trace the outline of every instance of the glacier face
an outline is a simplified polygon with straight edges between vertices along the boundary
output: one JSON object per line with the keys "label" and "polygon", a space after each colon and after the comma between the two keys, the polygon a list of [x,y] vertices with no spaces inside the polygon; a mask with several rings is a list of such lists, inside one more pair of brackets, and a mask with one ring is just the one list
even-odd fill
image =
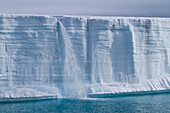
{"label": "glacier face", "polygon": [[36,96],[43,95],[49,92],[47,89],[52,88],[54,80],[51,80],[53,76],[53,71],[52,73],[54,50],[55,46],[54,45],[56,38],[55,39],[56,22],[56,18],[47,17],[41,16],[25,16],[19,15],[21,16],[11,15],[2,15],[0,18],[0,63],[0,78],[1,82],[0,95],[2,97],[19,97]]}
{"label": "glacier face", "polygon": [[57,95],[64,97],[85,97],[89,94],[110,94],[129,92],[147,91],[168,90],[170,86],[170,18],[142,18],[120,17],[92,17],[64,16],[60,17],[40,16],[6,15],[0,15],[0,78],[1,82],[0,95],[1,98],[31,97]]}

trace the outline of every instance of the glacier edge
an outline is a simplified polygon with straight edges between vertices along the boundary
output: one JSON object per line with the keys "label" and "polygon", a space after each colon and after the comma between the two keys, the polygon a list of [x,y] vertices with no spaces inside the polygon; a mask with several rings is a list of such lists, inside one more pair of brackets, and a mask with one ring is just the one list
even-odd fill
{"label": "glacier edge", "polygon": [[74,97],[78,98],[85,97],[89,94],[103,94],[145,91],[170,90],[170,38],[170,18],[143,18],[121,17],[84,17],[72,16],[52,17],[48,16],[10,15],[0,15],[0,78],[1,82],[0,95],[1,98],[31,97],[41,96],[58,95],[61,97]]}

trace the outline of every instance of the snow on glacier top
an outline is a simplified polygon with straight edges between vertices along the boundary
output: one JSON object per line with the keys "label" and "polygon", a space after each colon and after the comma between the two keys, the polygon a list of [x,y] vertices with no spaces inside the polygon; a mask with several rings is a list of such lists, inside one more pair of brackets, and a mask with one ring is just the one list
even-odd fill
{"label": "snow on glacier top", "polygon": [[140,17],[126,16],[96,16],[82,15],[50,15],[36,14],[0,14],[0,17],[15,17],[13,18],[18,17],[38,17],[53,18],[53,17],[56,18],[69,17],[76,18],[80,18],[95,19],[123,19],[121,18],[128,19],[170,19],[169,17]]}
{"label": "snow on glacier top", "polygon": [[[78,18],[82,18],[95,19],[114,19],[112,18],[116,19],[120,19],[122,18],[129,19],[170,19],[169,17],[140,17],[126,16],[95,16],[81,15],[64,15],[59,17],[70,17],[75,18],[73,17]],[[57,15],[56,17],[58,17]]]}

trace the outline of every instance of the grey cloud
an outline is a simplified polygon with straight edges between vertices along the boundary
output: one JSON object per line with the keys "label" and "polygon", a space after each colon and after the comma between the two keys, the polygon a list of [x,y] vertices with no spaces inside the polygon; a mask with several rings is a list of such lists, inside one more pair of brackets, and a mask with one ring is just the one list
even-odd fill
{"label": "grey cloud", "polygon": [[68,14],[77,15],[81,14],[82,15],[99,15],[128,16],[165,16],[170,17],[170,12],[169,14],[170,6],[170,0],[12,0],[14,1],[8,0],[1,0],[0,3],[0,13],[4,13],[25,14],[31,14],[29,13],[38,14],[42,14],[61,15]]}

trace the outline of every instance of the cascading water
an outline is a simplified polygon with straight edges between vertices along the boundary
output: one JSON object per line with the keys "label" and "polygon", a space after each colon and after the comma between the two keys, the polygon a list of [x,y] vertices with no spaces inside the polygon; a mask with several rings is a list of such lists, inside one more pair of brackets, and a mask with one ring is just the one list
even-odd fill
{"label": "cascading water", "polygon": [[102,94],[113,94],[139,92],[160,91],[169,91],[170,87],[170,42],[169,38],[170,34],[170,18],[150,18],[106,17],[73,17],[65,16],[61,17],[39,16],[17,16],[13,15],[3,16],[0,16],[0,79],[1,83],[0,92],[0,98],[7,98],[32,97],[60,95],[62,97],[67,97],[82,98],[88,95]]}
{"label": "cascading water", "polygon": [[[80,76],[88,76],[89,86],[88,93],[95,94],[115,94],[119,93],[147,91],[165,90],[169,89],[169,74],[167,66],[168,61],[164,60],[170,57],[169,53],[165,53],[163,52],[169,50],[166,43],[170,41],[166,37],[170,34],[168,30],[169,26],[169,20],[162,19],[128,18],[117,18],[107,17],[109,18],[101,17],[67,17],[67,16],[60,19],[66,30],[71,39],[73,46],[74,52],[78,62],[81,70],[87,70]],[[164,23],[167,27],[162,27],[157,23]],[[165,32],[166,36],[162,36],[163,32]],[[87,48],[85,52],[83,48]],[[81,52],[81,56],[77,54]],[[85,65],[84,62],[88,62]]]}
{"label": "cascading water", "polygon": [[63,86],[61,90],[62,94],[62,96],[71,97],[77,97],[75,98],[85,97],[85,87],[82,80],[84,79],[81,76],[81,71],[77,63],[77,61],[73,51],[71,42],[66,30],[65,29],[65,28],[61,22],[57,22],[59,23],[57,24],[59,29],[58,32],[58,37],[60,42],[57,43],[60,43],[59,48],[62,54],[63,54],[62,56],[64,60],[63,59],[64,66],[63,75],[63,79],[62,86]]}

